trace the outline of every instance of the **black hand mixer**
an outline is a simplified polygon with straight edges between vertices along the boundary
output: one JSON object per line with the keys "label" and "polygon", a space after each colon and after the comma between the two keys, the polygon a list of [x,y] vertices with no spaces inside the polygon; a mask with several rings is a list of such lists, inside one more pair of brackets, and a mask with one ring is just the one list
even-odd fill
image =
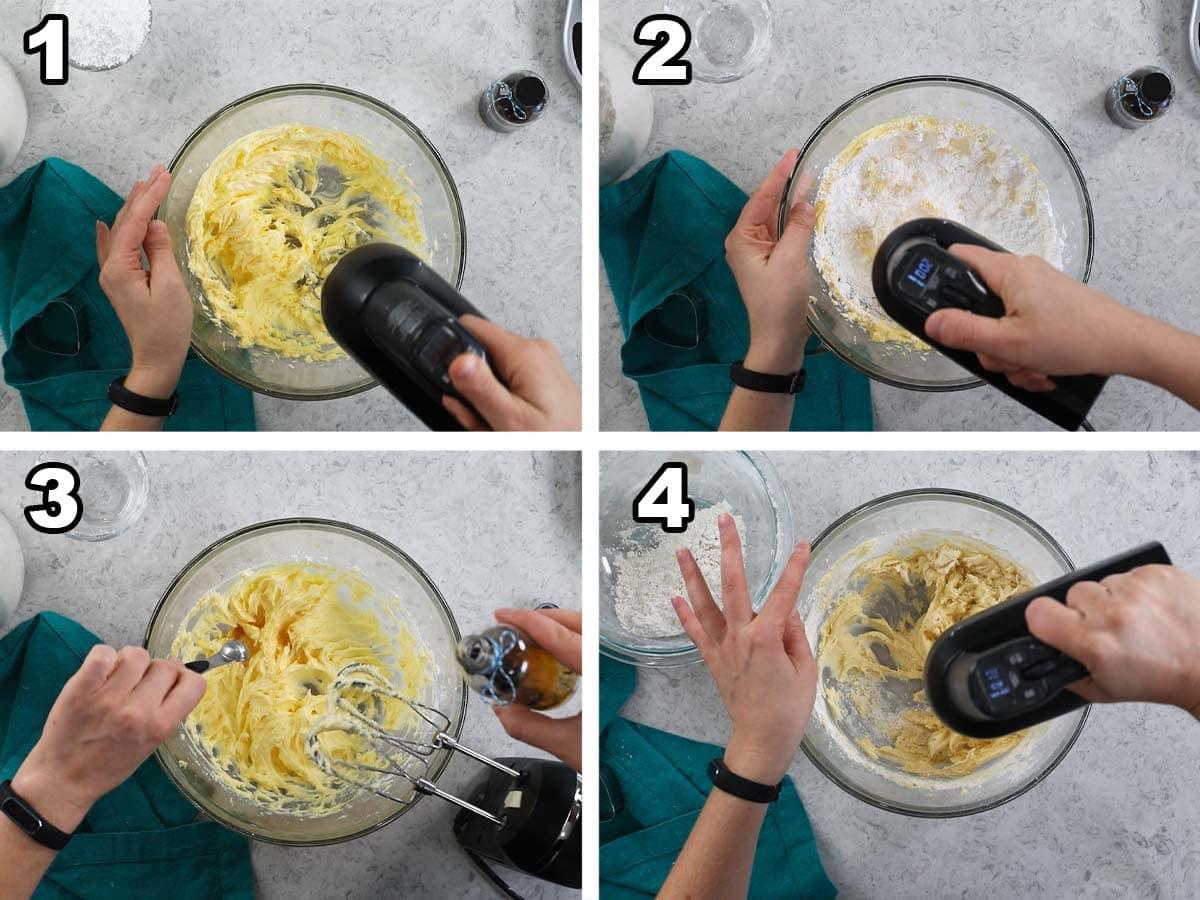
{"label": "black hand mixer", "polygon": [[1083,664],[1033,637],[1026,624],[1025,610],[1036,597],[1049,596],[1063,603],[1072,585],[1086,581],[1096,581],[1146,565],[1171,563],[1161,543],[1148,543],[1040,586],[953,625],[935,641],[926,658],[924,672],[925,692],[932,709],[945,724],[961,734],[981,738],[996,738],[1060,716],[1085,705],[1087,701],[1066,689],[1068,685],[1089,675]]}
{"label": "black hand mixer", "polygon": [[347,353],[428,426],[436,430],[462,430],[462,426],[441,404],[447,394],[470,406],[450,382],[449,365],[462,353],[475,353],[486,363],[488,357],[482,345],[458,320],[465,315],[483,316],[472,304],[416,255],[395,244],[371,243],[352,250],[339,260],[322,287],[322,311],[327,331]]}
{"label": "black hand mixer", "polygon": [[1004,373],[985,370],[974,352],[952,349],[930,338],[924,329],[927,318],[939,309],[958,308],[980,315],[998,318],[1005,316],[1004,302],[988,288],[977,272],[948,251],[952,244],[974,244],[1000,253],[1006,250],[962,225],[943,219],[925,218],[911,221],[894,230],[881,244],[873,261],[872,285],[882,308],[898,323],[967,370],[1054,423],[1068,430],[1091,429],[1086,417],[1108,379],[1095,375],[1054,377],[1055,389],[1045,392],[1028,391],[1013,384]]}
{"label": "black hand mixer", "polygon": [[[442,712],[403,694],[374,666],[358,663],[343,667],[326,690],[327,713],[312,725],[305,744],[318,766],[329,776],[398,803],[412,803],[413,795],[402,796],[390,787],[398,778],[407,791],[440,797],[460,808],[454,827],[455,835],[468,854],[493,880],[498,880],[486,862],[499,863],[566,887],[580,888],[582,879],[582,790],[579,775],[565,764],[542,759],[520,758],[493,759],[466,746],[449,733],[452,721]],[[488,774],[463,798],[441,789],[430,777],[431,760],[439,751],[459,752],[488,768]],[[337,732],[359,737],[362,752],[349,757],[330,754],[321,736]],[[398,709],[400,725],[393,722]]]}

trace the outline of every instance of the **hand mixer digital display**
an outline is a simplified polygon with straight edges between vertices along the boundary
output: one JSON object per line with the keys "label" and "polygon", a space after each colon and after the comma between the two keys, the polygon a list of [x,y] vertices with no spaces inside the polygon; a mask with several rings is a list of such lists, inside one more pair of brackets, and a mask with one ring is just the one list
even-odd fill
{"label": "hand mixer digital display", "polygon": [[394,244],[375,243],[359,247],[345,255],[332,270],[322,289],[322,311],[325,325],[336,342],[387,389],[434,430],[460,430],[462,425],[442,406],[442,397],[451,395],[470,407],[450,382],[449,366],[462,353],[475,353],[487,362],[486,350],[459,321],[461,315],[483,315],[456,290],[414,254]]}
{"label": "hand mixer digital display", "polygon": [[956,308],[997,319],[1006,315],[1003,302],[972,268],[948,251],[952,244],[974,244],[1000,253],[1006,250],[959,224],[943,219],[917,219],[900,226],[885,239],[877,251],[872,271],[873,287],[882,307],[897,322],[955,362],[1054,423],[1071,431],[1088,425],[1085,418],[1108,379],[1093,375],[1054,377],[1055,389],[1045,392],[1028,391],[1013,384],[1004,373],[985,370],[974,352],[952,349],[928,337],[925,328],[926,319],[939,309]]}
{"label": "hand mixer digital display", "polygon": [[935,641],[926,658],[924,677],[926,694],[933,710],[951,729],[972,737],[993,738],[1012,733],[1069,712],[1086,704],[1084,699],[1064,688],[1089,674],[1087,669],[1078,661],[1031,636],[1025,621],[1025,610],[1036,597],[1048,596],[1064,603],[1069,589],[1078,582],[1096,581],[1146,565],[1171,563],[1168,555],[1160,543],[1149,543],[1042,585],[951,626]]}
{"label": "hand mixer digital display", "polygon": [[[399,796],[391,786],[397,778],[417,793],[439,797],[461,808],[455,823],[455,835],[474,860],[482,858],[508,865],[554,883],[578,889],[582,879],[581,823],[582,795],[578,774],[559,762],[522,758],[493,759],[464,745],[450,733],[451,720],[441,711],[402,694],[376,667],[358,663],[343,667],[326,690],[329,712],[312,725],[305,742],[309,753],[325,773],[338,780],[404,805],[412,802],[413,796]],[[459,752],[487,767],[489,774],[465,799],[442,789],[429,777],[434,756],[442,752]],[[349,760],[337,759],[325,751],[320,736],[336,731],[359,737],[366,752]],[[406,726],[392,730],[381,724],[388,703],[402,704],[412,713]]]}

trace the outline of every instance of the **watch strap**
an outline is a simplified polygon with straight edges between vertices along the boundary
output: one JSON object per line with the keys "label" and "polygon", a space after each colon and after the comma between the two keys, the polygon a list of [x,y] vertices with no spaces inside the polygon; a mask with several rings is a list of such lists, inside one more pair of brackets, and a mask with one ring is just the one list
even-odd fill
{"label": "watch strap", "polygon": [[711,761],[708,768],[708,774],[714,786],[724,792],[740,799],[758,803],[771,803],[777,800],[782,790],[782,781],[774,785],[768,785],[746,779],[729,770],[722,757]]}
{"label": "watch strap", "polygon": [[111,382],[108,391],[108,398],[115,405],[130,412],[148,417],[165,418],[173,416],[179,408],[179,395],[176,391],[168,399],[152,398],[132,392],[125,387],[125,377],[123,376]]}
{"label": "watch strap", "polygon": [[66,847],[72,835],[62,831],[50,824],[26,801],[17,795],[12,789],[10,780],[0,781],[0,811],[6,815],[30,838],[41,845],[56,852]]}
{"label": "watch strap", "polygon": [[745,368],[741,361],[731,364],[730,377],[735,385],[751,390],[760,392],[796,395],[803,390],[808,375],[804,367],[794,373],[781,375],[756,372]]}

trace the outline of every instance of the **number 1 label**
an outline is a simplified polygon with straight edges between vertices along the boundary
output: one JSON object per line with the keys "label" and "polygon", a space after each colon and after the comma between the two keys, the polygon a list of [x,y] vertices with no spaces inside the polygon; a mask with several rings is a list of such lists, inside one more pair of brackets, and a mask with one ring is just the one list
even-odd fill
{"label": "number 1 label", "polygon": [[39,24],[24,34],[24,50],[27,55],[39,54],[41,59],[40,80],[47,85],[66,85],[69,76],[67,64],[68,18],[62,14],[47,14]]}
{"label": "number 1 label", "polygon": [[633,518],[636,523],[661,524],[664,531],[672,533],[683,533],[695,516],[695,502],[687,495],[687,465],[680,462],[669,462],[663,464],[633,501]]}

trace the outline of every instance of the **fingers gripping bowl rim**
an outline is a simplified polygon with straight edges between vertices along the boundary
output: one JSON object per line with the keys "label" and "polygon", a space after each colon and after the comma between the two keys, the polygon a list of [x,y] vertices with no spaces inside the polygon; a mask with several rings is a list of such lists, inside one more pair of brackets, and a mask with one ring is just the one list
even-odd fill
{"label": "fingers gripping bowl rim", "polygon": [[173,184],[155,218],[167,223],[176,257],[193,303],[192,349],[222,375],[251,390],[267,396],[295,400],[324,400],[348,397],[376,387],[377,382],[348,357],[324,363],[284,358],[261,347],[241,348],[231,332],[211,319],[201,286],[189,268],[186,217],[197,183],[216,157],[231,144],[253,132],[282,124],[303,123],[344,132],[364,139],[373,151],[400,169],[412,183],[426,237],[428,260],[438,274],[457,288],[461,287],[465,271],[467,243],[464,211],[458,189],[442,156],[423,131],[396,109],[368,95],[335,85],[296,83],[265,88],[235,100],[213,113],[187,138],[168,166]]}
{"label": "fingers gripping bowl rim", "polygon": [[[803,146],[785,186],[777,219],[778,228],[783,229],[799,188],[811,177],[804,199],[813,201],[820,186],[820,175],[852,140],[870,129],[906,115],[920,114],[943,118],[959,118],[997,130],[1019,150],[1029,153],[1050,191],[1059,228],[1065,241],[1064,272],[1085,283],[1090,276],[1094,253],[1094,214],[1085,178],[1067,143],[1042,115],[1019,97],[982,81],[957,76],[925,75],[892,80],[866,89],[839,106],[814,130]],[[825,281],[813,259],[811,242],[808,257],[810,294],[818,301],[809,307],[808,324],[826,347],[848,364],[877,381],[900,388],[930,392],[956,391],[977,387],[986,383],[936,352],[871,341],[864,331],[837,311]]]}
{"label": "fingers gripping bowl rim", "polygon": [[[844,593],[850,573],[863,561],[888,552],[929,547],[944,540],[964,542],[1011,559],[1036,585],[1075,569],[1068,555],[1048,532],[1022,512],[983,495],[953,489],[922,488],[880,496],[849,511],[826,528],[813,543],[812,558],[798,606],[811,645],[819,658],[821,632],[825,619]],[[1015,748],[966,775],[939,778],[913,775],[871,759],[853,743],[862,735],[831,716],[825,700],[826,675],[819,670],[817,700],[801,747],[819,771],[849,794],[880,809],[920,818],[950,818],[983,812],[1013,800],[1044,780],[1070,751],[1086,722],[1088,707],[1033,728]]]}
{"label": "fingers gripping bowl rim", "polygon": [[[454,660],[454,649],[462,635],[443,595],[417,563],[402,550],[373,532],[335,520],[296,517],[266,521],[244,527],[215,541],[190,560],[168,586],[150,618],[143,643],[152,656],[168,657],[175,634],[187,621],[198,598],[208,591],[229,586],[242,572],[287,561],[307,561],[355,571],[372,584],[379,594],[403,598],[403,615],[415,637],[432,652],[430,699],[450,717],[449,735],[459,738],[466,718],[468,692]],[[402,805],[365,792],[326,816],[290,815],[258,807],[227,789],[206,771],[209,761],[179,729],[155,751],[157,760],[173,783],[200,811],[221,824],[258,841],[291,846],[319,846],[351,840],[384,827],[415,807],[423,795],[418,793]],[[432,759],[427,777],[436,784],[450,762],[450,752],[442,750]],[[385,606],[394,610],[397,604],[384,600]]]}

